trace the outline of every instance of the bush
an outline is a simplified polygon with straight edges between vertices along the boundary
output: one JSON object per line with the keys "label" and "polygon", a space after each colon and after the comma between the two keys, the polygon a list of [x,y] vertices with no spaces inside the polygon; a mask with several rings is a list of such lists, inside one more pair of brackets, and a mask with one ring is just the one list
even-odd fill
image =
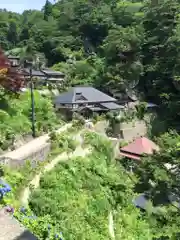
{"label": "bush", "polygon": [[147,104],[143,102],[139,104],[136,106],[136,115],[138,119],[143,120],[145,115],[147,111]]}
{"label": "bush", "polygon": [[92,121],[94,125],[98,120],[99,115],[95,112],[93,114],[93,120]]}
{"label": "bush", "polygon": [[107,112],[106,115],[106,119],[109,120],[113,119],[114,116],[112,112]]}
{"label": "bush", "polygon": [[52,150],[57,152],[68,151],[68,152],[70,151],[74,151],[76,149],[77,143],[73,138],[72,136],[67,133],[61,134],[63,133],[59,134],[58,134],[54,132],[50,134],[51,146]]}
{"label": "bush", "polygon": [[[0,147],[4,150],[11,146],[17,136],[21,135],[22,136],[28,135],[31,131],[31,99],[30,94],[31,93],[27,92],[20,95],[19,98],[6,95],[0,95],[0,104],[2,109],[0,111],[0,126],[1,140]],[[45,132],[52,130],[60,123],[55,114],[53,106],[50,99],[42,97],[39,93],[35,91],[35,120],[36,130],[37,136]]]}
{"label": "bush", "polygon": [[68,151],[73,151],[71,152],[75,151],[76,147],[77,147],[77,143],[76,140],[75,140],[70,137],[67,139],[68,143]]}
{"label": "bush", "polygon": [[50,140],[51,141],[56,141],[57,139],[57,133],[54,131],[49,134]]}
{"label": "bush", "polygon": [[76,126],[81,126],[85,124],[85,120],[84,117],[77,113],[74,113],[73,116],[73,125]]}
{"label": "bush", "polygon": [[[131,201],[131,193],[132,185],[131,181],[122,170],[121,166],[115,166],[111,161],[111,155],[106,153],[112,151],[112,150],[108,141],[106,141],[94,134],[87,133],[86,136],[88,143],[99,147],[91,154],[83,159],[79,157],[71,161],[67,161],[57,165],[51,172],[45,174],[41,180],[40,187],[38,190],[33,193],[30,202],[31,208],[38,217],[42,218],[49,214],[51,220],[49,220],[59,232],[62,231],[64,239],[74,240],[75,239],[91,240],[98,239],[109,239],[108,225],[108,215],[111,210],[115,212],[118,206],[129,213],[131,210],[135,216],[136,211],[130,203]],[[42,230],[34,229],[34,224],[23,222],[28,228],[36,233],[39,237]],[[138,221],[138,213],[134,219],[134,220]],[[44,224],[39,222],[38,228]],[[131,224],[131,220],[130,223],[124,223],[127,229],[127,224]],[[118,220],[114,218],[114,225]],[[125,234],[125,229],[121,231]],[[119,215],[122,212],[118,210]]]}

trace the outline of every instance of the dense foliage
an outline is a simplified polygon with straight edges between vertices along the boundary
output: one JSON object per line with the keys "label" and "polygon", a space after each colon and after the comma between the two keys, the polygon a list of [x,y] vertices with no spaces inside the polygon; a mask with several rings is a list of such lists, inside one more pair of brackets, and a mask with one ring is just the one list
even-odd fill
{"label": "dense foliage", "polygon": [[[179,129],[180,113],[179,81],[180,31],[180,2],[176,0],[151,1],[103,0],[96,1],[78,0],[62,0],[52,4],[48,0],[41,11],[25,11],[22,15],[2,10],[0,14],[0,46],[10,54],[21,55],[27,46],[46,57],[48,65],[57,70],[65,72],[67,79],[67,87],[79,84],[90,84],[112,94],[114,90],[122,92],[127,88],[136,88],[145,100],[150,100],[160,105],[160,115],[164,122],[161,126],[154,124],[158,132],[162,126]],[[93,145],[95,151],[89,156],[82,159],[74,159],[67,163],[60,164],[50,174],[46,174],[41,181],[40,189],[35,192],[31,199],[31,208],[39,217],[37,221],[32,224],[26,220],[25,224],[43,240],[47,232],[46,223],[50,224],[54,231],[62,231],[66,239],[108,239],[108,214],[112,210],[114,217],[117,239],[150,239],[154,237],[162,239],[179,239],[179,210],[171,204],[163,208],[155,214],[149,209],[148,214],[142,215],[133,206],[131,201],[137,192],[149,191],[152,201],[160,193],[161,197],[167,197],[168,193],[173,192],[179,199],[179,134],[172,132],[163,135],[156,140],[161,148],[160,152],[155,154],[151,157],[144,157],[141,164],[137,164],[135,174],[131,176],[124,168],[111,162],[112,158],[112,152],[109,145],[96,137],[85,137],[86,143]],[[20,99],[10,98],[2,92],[1,101],[0,121],[1,147],[9,144],[9,138],[11,142],[15,133],[28,133],[31,127],[29,117],[30,113],[29,94],[20,96]],[[47,99],[36,95],[36,122],[38,131],[45,131],[52,128],[56,120],[51,105]],[[63,136],[60,142],[54,142],[57,148],[62,146],[67,150],[75,148],[74,142],[71,142],[69,137]],[[143,118],[145,109],[143,105],[137,109],[138,118]],[[173,171],[166,168],[167,163],[173,167]],[[132,181],[132,177],[139,180],[138,185]],[[118,117],[112,119],[119,122]]]}
{"label": "dense foliage", "polygon": [[[22,93],[18,98],[15,96],[10,96],[4,93],[4,92],[1,88],[0,101],[1,108],[0,113],[0,148],[5,150],[9,147],[13,147],[14,142],[17,136],[22,136],[31,135],[31,103],[30,92]],[[38,92],[35,92],[35,115],[36,127],[37,135],[44,133],[42,132],[47,132],[57,127],[60,122],[57,118],[52,105],[51,100],[47,98],[43,98]]]}
{"label": "dense foliage", "polygon": [[[110,142],[95,134],[89,133],[85,133],[84,137],[86,145],[91,145],[93,149],[91,154],[84,158],[75,158],[58,164],[56,168],[42,177],[39,189],[35,190],[31,197],[30,204],[30,208],[28,211],[28,216],[36,215],[38,217],[34,220],[30,219],[22,219],[22,214],[17,214],[18,219],[22,221],[25,225],[41,239],[47,236],[49,227],[49,233],[53,240],[55,233],[62,232],[65,239],[109,239],[110,234],[109,227],[109,214],[112,213],[114,224],[115,238],[132,239],[159,239],[178,239],[179,229],[179,211],[175,202],[165,205],[160,203],[154,212],[152,204],[160,200],[164,200],[172,190],[179,200],[179,185],[178,168],[179,157],[177,157],[179,135],[176,134],[176,139],[172,138],[173,131],[157,139],[157,141],[162,150],[151,157],[143,157],[141,165],[137,164],[133,174],[125,170],[123,166],[113,160],[113,153]],[[149,197],[151,201],[147,207],[147,213],[143,214],[133,205],[132,201],[138,193],[146,192],[149,192]],[[168,171],[164,164],[171,164],[176,167],[176,172]],[[165,151],[168,146],[169,152]],[[150,181],[154,183],[150,185]]]}
{"label": "dense foliage", "polygon": [[[80,157],[59,163],[51,172],[44,174],[40,182],[40,188],[34,191],[30,200],[30,209],[27,210],[26,217],[17,211],[19,206],[17,199],[24,185],[28,183],[34,173],[38,171],[38,168],[33,170],[28,164],[18,172],[5,170],[5,178],[13,187],[13,192],[5,198],[5,203],[16,207],[16,212],[15,216],[40,239],[44,239],[50,234],[50,239],[54,239],[56,233],[62,233],[64,239],[109,239],[110,234],[109,227],[109,214],[112,213],[114,224],[115,238],[132,239],[173,239],[178,239],[179,229],[179,210],[176,201],[166,204],[160,204],[153,212],[153,204],[158,201],[166,199],[169,193],[175,194],[178,202],[179,196],[179,135],[173,131],[162,136],[156,140],[161,148],[161,152],[155,154],[151,157],[146,156],[142,159],[141,164],[134,165],[134,173],[130,173],[118,162],[113,159],[113,150],[109,141],[94,133],[84,133],[84,144],[92,147],[92,151],[90,155],[83,158]],[[66,133],[67,135],[56,136],[52,134],[51,138],[54,143],[53,148],[56,153],[57,148],[56,144],[59,144],[59,149],[66,151],[70,148],[73,152],[75,146],[71,144],[70,135]],[[132,201],[138,193],[148,192],[150,201],[147,207],[147,213],[143,214],[133,205]],[[169,163],[173,171],[168,170],[165,164]],[[31,168],[31,173],[27,177],[27,173]]]}
{"label": "dense foliage", "polygon": [[118,91],[123,91],[127,88],[133,88],[136,86],[140,90],[140,94],[155,102],[163,104],[168,111],[162,111],[161,115],[165,114],[167,126],[173,127],[177,127],[179,120],[179,56],[180,52],[179,45],[179,20],[180,4],[178,0],[150,1],[120,1],[116,0],[112,1],[102,0],[98,1],[70,0],[59,1],[55,3],[51,3],[47,0],[45,5],[41,11],[31,10],[25,11],[21,14],[1,10],[0,15],[0,24],[1,28],[0,39],[0,45],[11,54],[17,55],[21,55],[26,46],[30,46],[33,50],[42,54],[46,57],[49,66],[53,66],[54,70],[59,70],[65,72],[67,77],[67,86],[82,84],[91,84],[104,90],[111,93],[115,90]]}
{"label": "dense foliage", "polygon": [[3,52],[1,48],[0,51],[0,85],[7,91],[13,92],[14,93],[18,93],[20,90],[24,85],[24,77],[16,70],[18,69],[13,69],[13,68],[10,63],[10,62]]}
{"label": "dense foliage", "polygon": [[[141,237],[144,239],[150,239],[151,234],[149,230],[149,224],[139,216],[139,211],[132,204],[132,200],[133,194],[132,190],[133,184],[132,180],[128,178],[123,169],[119,165],[111,161],[112,154],[111,144],[107,141],[102,139],[96,135],[86,134],[85,139],[86,144],[91,144],[95,147],[92,154],[84,158],[72,159],[70,161],[61,163],[53,170],[49,173],[44,175],[40,183],[40,188],[33,193],[30,202],[30,206],[36,216],[39,218],[33,222],[27,221],[22,221],[42,240],[45,233],[42,228],[47,229],[47,223],[51,226],[52,232],[62,232],[64,239],[109,239],[109,224],[108,220],[109,214],[112,210],[114,221],[117,231],[115,236],[126,236],[128,229],[130,229],[129,235],[127,239],[138,239]],[[129,216],[133,211],[133,217]],[[136,224],[132,223],[136,220]],[[38,225],[42,220],[43,219],[42,223]]]}
{"label": "dense foliage", "polygon": [[180,184],[179,173],[180,168],[179,167],[180,158],[179,151],[179,144],[180,136],[175,132],[171,131],[171,132],[163,134],[162,136],[156,139],[157,143],[161,147],[161,151],[153,154],[153,156],[146,156],[142,159],[141,164],[136,167],[135,173],[139,180],[135,188],[137,192],[147,192],[152,205],[157,206],[155,211],[150,207],[148,211],[151,220],[153,225],[152,225],[156,234],[155,236],[160,237],[163,239],[179,239],[179,224],[180,220],[179,209],[179,198],[180,200],[179,188]]}

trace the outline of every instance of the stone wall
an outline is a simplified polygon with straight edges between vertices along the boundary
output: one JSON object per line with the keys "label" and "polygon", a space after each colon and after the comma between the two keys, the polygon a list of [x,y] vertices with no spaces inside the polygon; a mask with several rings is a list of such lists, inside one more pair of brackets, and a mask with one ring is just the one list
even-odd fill
{"label": "stone wall", "polygon": [[120,142],[118,138],[115,138],[109,137],[110,142],[111,141],[114,151],[114,155],[115,159],[119,156],[119,142]]}
{"label": "stone wall", "polygon": [[[117,139],[122,139],[126,141],[131,141],[136,138],[141,136],[145,136],[147,133],[147,126],[145,121],[143,119],[142,121],[138,120],[134,120],[131,122],[118,123],[113,126],[113,132],[112,137],[119,138]],[[109,124],[108,121],[101,121],[96,124],[95,127],[95,131],[102,134],[105,134]]]}
{"label": "stone wall", "polygon": [[[51,143],[50,142],[49,136],[50,135],[46,134],[45,135],[38,137],[27,143],[17,149],[13,150],[15,151],[8,152],[0,156],[0,164],[6,164],[12,167],[22,166],[28,160],[30,161],[33,167],[36,166],[37,162],[46,160],[48,155],[50,152]],[[65,131],[72,126],[72,123],[69,123],[65,125],[57,130],[55,131],[59,134]]]}
{"label": "stone wall", "polygon": [[121,134],[120,134],[122,139],[124,139],[126,141],[131,141],[136,138],[141,136],[145,136],[147,133],[147,127],[145,123],[145,121],[138,121],[138,120],[133,122],[127,123],[123,123],[120,127]]}
{"label": "stone wall", "polygon": [[126,141],[131,141],[138,137],[143,136],[145,136],[147,133],[147,127],[145,121],[141,120],[143,121],[137,120],[132,121],[134,122],[122,123],[118,123],[114,125],[113,130],[113,136]]}
{"label": "stone wall", "polygon": [[50,143],[46,142],[38,147],[30,149],[32,150],[26,154],[19,155],[18,159],[15,157],[11,156],[7,154],[2,156],[0,156],[0,164],[4,164],[14,168],[21,166],[23,166],[27,160],[30,160],[32,166],[35,167],[37,164],[37,162],[46,160],[48,155],[50,151]]}

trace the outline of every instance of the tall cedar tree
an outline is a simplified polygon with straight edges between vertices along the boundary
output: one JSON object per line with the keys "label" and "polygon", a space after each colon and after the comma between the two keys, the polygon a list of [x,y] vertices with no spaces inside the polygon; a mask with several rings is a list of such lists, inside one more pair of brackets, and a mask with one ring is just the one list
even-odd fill
{"label": "tall cedar tree", "polygon": [[52,12],[52,6],[51,2],[50,2],[47,0],[44,7],[44,20],[47,21],[48,21],[48,17],[51,16]]}

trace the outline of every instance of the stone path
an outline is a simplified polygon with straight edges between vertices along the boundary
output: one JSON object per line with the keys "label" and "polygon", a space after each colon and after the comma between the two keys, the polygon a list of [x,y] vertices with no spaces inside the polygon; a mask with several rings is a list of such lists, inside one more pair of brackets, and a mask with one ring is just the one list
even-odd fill
{"label": "stone path", "polygon": [[[38,149],[42,148],[42,146],[46,145],[48,140],[49,140],[49,135],[47,134],[32,140],[32,141],[29,142],[17,149],[13,151],[12,151],[0,156],[2,158],[7,158],[16,160],[20,159],[25,158],[31,155],[32,152],[36,152]],[[68,123],[57,130],[57,133],[61,133],[61,132],[65,131],[72,126],[72,123]]]}
{"label": "stone path", "polygon": [[38,240],[34,235],[27,230],[26,231],[25,227],[21,225],[18,221],[6,212],[4,208],[3,208],[1,209],[0,210],[0,240],[26,240],[24,239],[33,240]]}

